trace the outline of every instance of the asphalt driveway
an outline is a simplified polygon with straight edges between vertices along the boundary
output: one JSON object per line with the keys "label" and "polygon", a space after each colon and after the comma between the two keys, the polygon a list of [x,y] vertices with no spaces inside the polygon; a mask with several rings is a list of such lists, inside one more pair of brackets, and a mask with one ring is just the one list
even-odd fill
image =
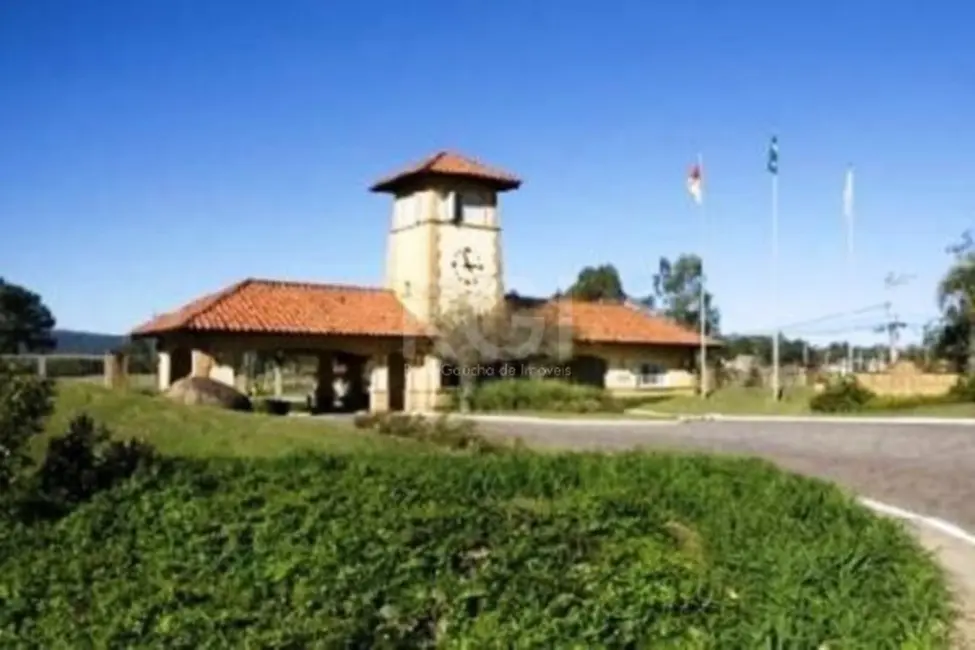
{"label": "asphalt driveway", "polygon": [[975,425],[887,424],[796,422],[694,422],[679,424],[584,424],[577,421],[567,424],[554,420],[542,422],[481,422],[479,428],[487,433],[521,437],[533,445],[571,449],[619,450],[643,447],[696,450],[761,456],[794,471],[831,480],[864,496],[929,516],[944,519],[971,531],[975,530]]}

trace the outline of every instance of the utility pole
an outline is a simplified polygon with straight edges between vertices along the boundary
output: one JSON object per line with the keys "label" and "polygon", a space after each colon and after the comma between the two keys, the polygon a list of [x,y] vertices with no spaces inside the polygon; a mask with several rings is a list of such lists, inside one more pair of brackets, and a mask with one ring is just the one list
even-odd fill
{"label": "utility pole", "polygon": [[[899,338],[898,333],[899,329],[903,326],[898,320],[892,309],[892,300],[885,301],[885,308],[888,336],[889,357],[888,360],[890,365],[895,364],[898,359],[898,352],[897,347]],[[889,291],[906,284],[913,280],[916,276],[912,274],[896,274],[891,272],[886,275],[884,282],[885,289]]]}
{"label": "utility pole", "polygon": [[888,337],[888,364],[892,366],[895,362],[894,320],[891,308],[891,304],[889,301],[885,303],[886,328]]}

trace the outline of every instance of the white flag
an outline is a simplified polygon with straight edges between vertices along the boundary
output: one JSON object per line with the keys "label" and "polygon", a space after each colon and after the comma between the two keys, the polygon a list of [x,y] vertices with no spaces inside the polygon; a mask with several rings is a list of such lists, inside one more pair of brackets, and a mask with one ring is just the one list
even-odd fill
{"label": "white flag", "polygon": [[847,170],[843,194],[843,208],[846,230],[848,254],[852,260],[853,250],[854,210],[854,174],[852,166]]}

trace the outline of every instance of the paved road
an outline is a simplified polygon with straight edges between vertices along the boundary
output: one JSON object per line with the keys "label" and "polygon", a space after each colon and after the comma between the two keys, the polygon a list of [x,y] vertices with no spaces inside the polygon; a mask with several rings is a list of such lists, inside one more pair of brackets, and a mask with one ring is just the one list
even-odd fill
{"label": "paved road", "polygon": [[832,480],[865,496],[923,514],[948,520],[970,531],[975,531],[975,426],[956,425],[811,423],[696,422],[671,425],[652,424],[627,426],[566,424],[549,421],[542,423],[480,423],[482,431],[510,436],[516,435],[535,445],[576,449],[615,450],[640,447],[677,448],[755,455],[770,459],[791,470]]}

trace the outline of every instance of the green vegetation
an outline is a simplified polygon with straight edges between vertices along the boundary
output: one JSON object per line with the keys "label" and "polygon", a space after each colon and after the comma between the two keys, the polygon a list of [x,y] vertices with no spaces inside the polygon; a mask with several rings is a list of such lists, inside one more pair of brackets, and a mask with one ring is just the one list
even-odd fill
{"label": "green vegetation", "polygon": [[839,379],[818,393],[810,388],[786,388],[781,401],[773,401],[767,388],[737,387],[723,388],[714,392],[705,401],[696,395],[666,396],[652,397],[633,407],[645,412],[663,415],[700,415],[713,413],[731,415],[814,415],[818,413],[881,416],[975,417],[975,397],[958,387],[945,395],[892,397],[875,395],[857,383],[855,388],[849,385],[849,380]]}
{"label": "green vegetation", "polygon": [[59,522],[11,529],[0,542],[0,644],[9,648],[25,637],[44,647],[208,647],[443,647],[542,646],[719,648],[734,647],[943,647],[949,619],[942,577],[898,525],[873,517],[829,485],[785,474],[762,462],[699,456],[629,454],[615,456],[508,454],[481,456],[389,454],[290,457],[276,460],[173,460],[119,488],[101,494]]}
{"label": "green vegetation", "polygon": [[[178,406],[161,397],[105,390],[81,383],[62,383],[46,437],[38,434],[46,408],[13,408],[9,421],[22,421],[47,449],[22,493],[33,495],[0,514],[0,647],[567,647],[749,648],[754,647],[946,647],[952,617],[944,576],[899,524],[875,517],[834,486],[779,471],[764,461],[685,454],[538,454],[485,441],[469,423],[396,416],[359,418],[360,430],[294,418]],[[80,410],[110,425],[111,436]]]}
{"label": "green vegetation", "polygon": [[[625,408],[620,400],[615,399],[606,391],[596,387],[573,384],[563,381],[547,379],[505,379],[484,382],[473,387],[470,394],[470,407],[472,411],[485,412],[500,412],[523,411],[567,413],[621,413]],[[451,391],[447,409],[454,410],[460,409],[460,396],[458,391]]]}
{"label": "green vegetation", "polygon": [[480,453],[489,453],[503,450],[508,448],[499,442],[491,441],[475,432],[476,426],[472,421],[462,419],[453,420],[444,415],[434,419],[416,415],[385,413],[387,414],[364,414],[356,417],[354,424],[359,428],[372,430],[382,435],[414,440],[435,445],[447,449],[472,451]]}

